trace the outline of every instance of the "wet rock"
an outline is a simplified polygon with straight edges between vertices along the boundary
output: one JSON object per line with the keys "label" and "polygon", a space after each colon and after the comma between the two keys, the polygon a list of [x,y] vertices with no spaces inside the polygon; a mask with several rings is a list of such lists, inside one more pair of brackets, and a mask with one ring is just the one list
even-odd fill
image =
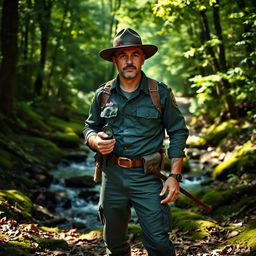
{"label": "wet rock", "polygon": [[68,155],[64,158],[70,161],[78,162],[82,162],[86,160],[88,153],[89,152],[81,151],[75,151],[68,153]]}
{"label": "wet rock", "polygon": [[85,200],[90,201],[97,202],[99,198],[98,193],[99,192],[93,191],[81,191],[78,196],[80,198],[87,199]]}
{"label": "wet rock", "polygon": [[77,177],[73,177],[65,180],[65,185],[69,187],[74,187],[83,188],[88,187],[86,188],[91,188],[95,186],[95,184],[93,180],[93,178],[92,176],[84,175],[85,176]]}

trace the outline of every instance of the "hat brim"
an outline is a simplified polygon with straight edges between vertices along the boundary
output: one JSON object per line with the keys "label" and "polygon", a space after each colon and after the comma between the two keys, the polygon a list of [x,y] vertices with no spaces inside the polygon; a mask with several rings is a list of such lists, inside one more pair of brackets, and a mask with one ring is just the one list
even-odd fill
{"label": "hat brim", "polygon": [[99,52],[100,57],[104,59],[105,60],[112,62],[112,56],[113,56],[115,51],[122,48],[136,47],[140,47],[144,52],[144,53],[146,57],[144,58],[147,59],[153,56],[158,50],[157,46],[148,44],[144,45],[124,45],[116,47],[110,48],[105,49]]}

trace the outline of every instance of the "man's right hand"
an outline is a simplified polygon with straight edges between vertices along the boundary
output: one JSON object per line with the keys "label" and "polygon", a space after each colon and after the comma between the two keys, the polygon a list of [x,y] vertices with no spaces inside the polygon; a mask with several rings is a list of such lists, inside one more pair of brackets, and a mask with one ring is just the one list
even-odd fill
{"label": "man's right hand", "polygon": [[95,135],[90,136],[88,140],[88,143],[90,147],[97,151],[101,154],[104,155],[109,154],[113,151],[116,141],[115,139],[107,139],[108,137],[108,135],[103,132],[100,132]]}

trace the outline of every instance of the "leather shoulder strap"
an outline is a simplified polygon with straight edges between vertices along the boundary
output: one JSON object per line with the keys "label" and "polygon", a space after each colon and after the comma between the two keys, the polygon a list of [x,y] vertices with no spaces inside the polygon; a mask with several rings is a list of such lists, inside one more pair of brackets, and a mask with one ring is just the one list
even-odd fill
{"label": "leather shoulder strap", "polygon": [[160,102],[160,98],[159,89],[157,81],[150,78],[148,78],[148,86],[150,94],[150,95],[152,102],[158,111],[159,111],[160,115],[162,115],[162,107]]}
{"label": "leather shoulder strap", "polygon": [[101,109],[103,109],[105,107],[108,100],[111,94],[111,87],[113,83],[113,81],[116,79],[114,79],[109,81],[104,85],[103,89],[101,103]]}

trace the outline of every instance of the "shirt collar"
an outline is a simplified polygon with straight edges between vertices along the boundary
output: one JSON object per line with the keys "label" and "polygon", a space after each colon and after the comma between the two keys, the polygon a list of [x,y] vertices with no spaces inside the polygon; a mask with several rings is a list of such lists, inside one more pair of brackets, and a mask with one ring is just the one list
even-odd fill
{"label": "shirt collar", "polygon": [[[149,94],[148,86],[147,83],[148,79],[144,72],[142,71],[141,70],[142,76],[139,87],[140,90],[144,91],[144,93]],[[120,83],[119,76],[118,74],[117,76],[113,83],[111,87],[111,91],[115,89],[116,90]]]}

